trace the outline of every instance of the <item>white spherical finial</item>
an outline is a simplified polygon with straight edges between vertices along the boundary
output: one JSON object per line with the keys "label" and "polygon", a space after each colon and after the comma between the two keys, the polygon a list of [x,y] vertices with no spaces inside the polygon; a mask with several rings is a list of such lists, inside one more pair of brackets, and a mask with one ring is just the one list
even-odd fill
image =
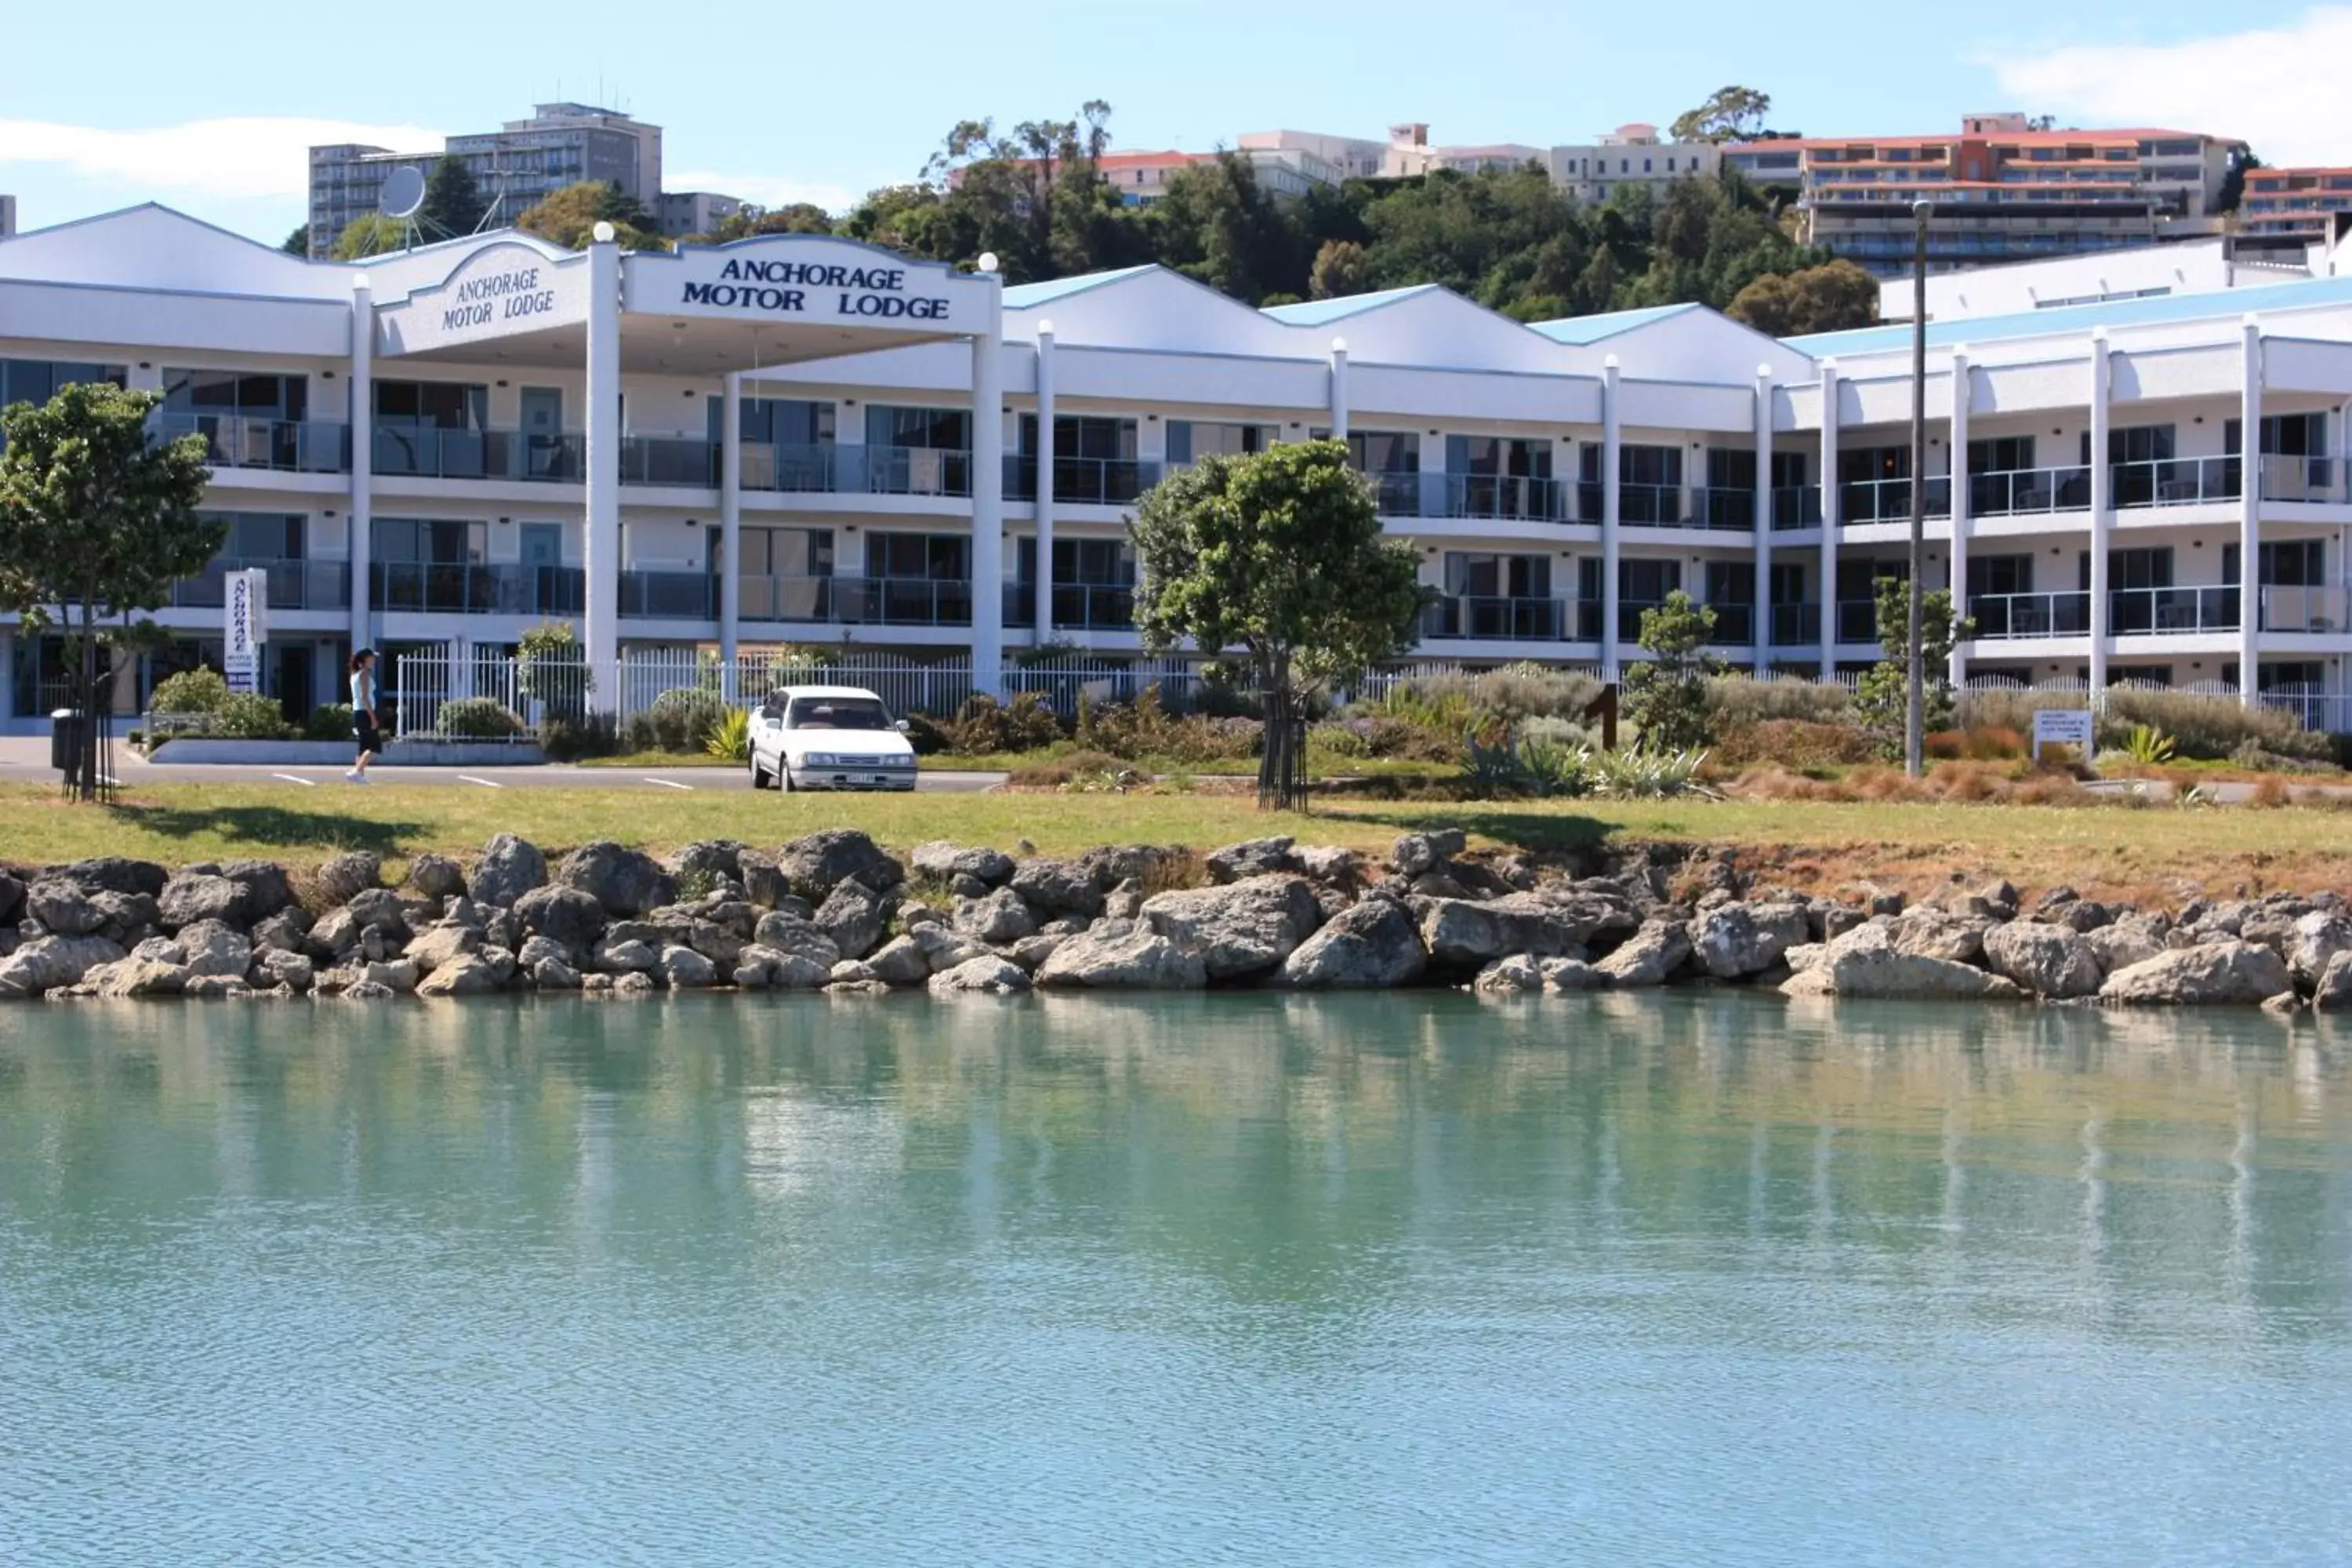
{"label": "white spherical finial", "polygon": [[1759,363],[1757,367],[1756,374],[1759,378],[1768,378],[1773,374],[1773,368],[1769,363]]}
{"label": "white spherical finial", "polygon": [[611,222],[600,220],[593,226],[592,236],[594,242],[600,244],[613,243],[616,237],[616,229]]}
{"label": "white spherical finial", "polygon": [[995,252],[982,252],[977,260],[977,269],[983,274],[995,274],[999,269],[1000,263]]}
{"label": "white spherical finial", "polygon": [[1345,354],[1348,351],[1348,343],[1345,336],[1335,336],[1331,341],[1330,348],[1332,353]]}
{"label": "white spherical finial", "polygon": [[1038,322],[1036,330],[1038,335],[1042,337],[1050,337],[1054,335],[1055,331],[1054,322],[1049,319],[1045,319]]}
{"label": "white spherical finial", "polygon": [[1603,365],[1605,369],[1613,370],[1620,368],[1619,357],[1614,353],[1604,355]]}

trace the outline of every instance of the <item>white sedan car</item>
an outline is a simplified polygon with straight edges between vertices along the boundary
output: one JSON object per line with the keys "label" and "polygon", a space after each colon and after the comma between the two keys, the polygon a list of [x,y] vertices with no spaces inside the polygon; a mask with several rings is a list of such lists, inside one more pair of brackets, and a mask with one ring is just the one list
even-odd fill
{"label": "white sedan car", "polygon": [[877,694],[858,688],[811,686],[778,689],[752,711],[750,722],[750,773],[753,789],[820,790],[914,790],[917,777],[917,763],[902,721],[894,721]]}

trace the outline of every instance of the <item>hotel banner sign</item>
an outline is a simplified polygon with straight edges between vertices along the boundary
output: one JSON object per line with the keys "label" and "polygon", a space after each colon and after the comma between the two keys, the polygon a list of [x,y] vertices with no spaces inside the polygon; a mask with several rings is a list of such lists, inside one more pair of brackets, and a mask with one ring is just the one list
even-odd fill
{"label": "hotel banner sign", "polygon": [[979,332],[986,331],[989,282],[860,244],[815,237],[774,235],[709,247],[688,247],[674,253],[641,252],[625,257],[624,304],[630,312],[940,333]]}
{"label": "hotel banner sign", "polygon": [[411,353],[491,341],[585,321],[589,299],[587,258],[551,258],[525,244],[497,244],[470,255],[438,286],[417,289],[405,300],[378,310],[383,351],[391,353]]}

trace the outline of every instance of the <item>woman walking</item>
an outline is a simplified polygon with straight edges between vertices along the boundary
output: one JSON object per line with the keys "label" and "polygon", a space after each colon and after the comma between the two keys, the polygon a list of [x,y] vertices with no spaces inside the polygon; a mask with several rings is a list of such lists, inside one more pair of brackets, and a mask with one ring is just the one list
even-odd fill
{"label": "woman walking", "polygon": [[363,648],[352,655],[349,662],[350,700],[353,715],[353,732],[357,747],[356,765],[344,775],[349,782],[359,784],[370,784],[367,770],[381,744],[379,723],[375,705],[374,651]]}

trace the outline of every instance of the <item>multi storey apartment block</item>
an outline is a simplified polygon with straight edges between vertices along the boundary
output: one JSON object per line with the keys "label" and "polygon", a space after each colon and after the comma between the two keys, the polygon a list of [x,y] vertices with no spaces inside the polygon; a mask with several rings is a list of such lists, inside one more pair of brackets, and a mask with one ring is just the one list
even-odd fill
{"label": "multi storey apartment block", "polygon": [[2261,167],[2246,172],[2241,226],[2245,234],[2307,240],[2328,240],[2340,231],[2335,215],[2352,212],[2352,167]]}
{"label": "multi storey apartment block", "polygon": [[[106,379],[163,394],[162,429],[204,436],[213,455],[208,507],[231,522],[228,545],[159,617],[179,642],[123,673],[117,702],[133,711],[162,674],[219,653],[223,573],[260,567],[271,584],[266,685],[293,711],[327,698],[350,647],[499,656],[541,621],[572,623],[600,667],[626,647],[826,644],[970,661],[983,681],[1026,647],[1066,640],[1113,660],[1137,653],[1127,516],[1160,475],[1202,457],[1327,434],[1345,441],[1431,591],[1420,652],[1476,665],[1531,658],[1617,669],[1634,658],[1641,612],[1679,588],[1714,608],[1720,653],[1743,668],[1825,673],[1874,660],[1874,584],[1902,573],[1915,483],[1927,516],[1929,585],[1956,587],[1976,624],[1956,673],[2346,691],[2352,277],[2128,300],[1929,324],[1927,471],[1912,472],[1907,328],[1778,342],[1696,305],[1521,325],[1433,286],[1256,310],[1154,266],[1019,287],[824,237],[781,235],[671,253],[569,252],[516,233],[484,235],[351,266],[310,263],[150,205],[0,242],[0,401],[45,397],[62,381]],[[54,700],[60,646],[0,619],[0,724],[33,728]]]}

